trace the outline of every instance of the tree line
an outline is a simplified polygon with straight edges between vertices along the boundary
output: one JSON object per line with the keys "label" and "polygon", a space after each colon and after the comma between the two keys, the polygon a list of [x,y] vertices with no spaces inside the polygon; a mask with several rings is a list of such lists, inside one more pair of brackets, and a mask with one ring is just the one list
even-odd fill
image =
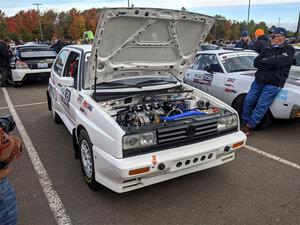
{"label": "tree line", "polygon": [[[89,30],[95,32],[98,20],[101,13],[101,8],[94,8],[82,11],[73,8],[72,10],[58,12],[54,10],[49,10],[40,14],[41,23],[43,34],[43,39],[50,41],[54,36],[73,40],[77,40],[83,38],[83,32]],[[22,10],[13,16],[7,17],[4,11],[0,10],[0,38],[7,36],[16,41],[20,40],[29,41],[36,39],[40,40],[41,38],[39,23],[39,16],[37,10],[31,9],[33,10]],[[215,15],[216,22],[207,37],[207,41],[216,40],[238,40],[242,31],[248,30],[252,38],[256,29],[260,28],[267,32],[268,28],[265,22],[256,23],[252,20],[248,23],[245,21],[237,21],[228,19],[220,15]],[[289,32],[289,36],[293,36],[293,32]]]}

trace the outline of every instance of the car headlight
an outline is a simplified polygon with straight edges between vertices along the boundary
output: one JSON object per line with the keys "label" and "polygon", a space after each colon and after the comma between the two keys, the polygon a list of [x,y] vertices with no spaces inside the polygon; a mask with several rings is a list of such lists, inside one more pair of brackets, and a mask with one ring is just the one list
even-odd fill
{"label": "car headlight", "polygon": [[156,143],[156,137],[155,132],[149,132],[145,133],[142,133],[130,135],[127,135],[123,137],[123,150],[127,150],[135,148],[147,147],[148,146],[155,145]]}
{"label": "car headlight", "polygon": [[229,129],[237,128],[238,126],[238,119],[237,115],[232,115],[228,116],[219,118],[218,122],[218,126],[217,127],[218,131],[221,131]]}

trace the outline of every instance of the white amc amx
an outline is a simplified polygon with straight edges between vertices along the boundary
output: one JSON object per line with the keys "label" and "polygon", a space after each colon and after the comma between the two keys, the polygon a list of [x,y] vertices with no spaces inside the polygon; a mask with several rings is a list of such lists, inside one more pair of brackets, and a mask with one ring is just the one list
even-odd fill
{"label": "white amc amx", "polygon": [[85,180],[91,188],[96,188],[99,183],[119,193],[128,191],[226,163],[234,159],[234,150],[244,145],[246,137],[239,129],[238,114],[230,107],[213,97],[185,84],[181,80],[197,51],[196,47],[204,40],[214,22],[214,18],[189,12],[159,9],[122,8],[124,9],[106,9],[101,16],[97,29],[93,46],[86,45],[68,46],[62,49],[53,65],[47,94],[49,106],[56,122],[62,121],[72,135],[75,150],[80,159]]}
{"label": "white amc amx", "polygon": [[[253,64],[255,58],[258,54],[253,51],[229,50],[211,50],[213,51],[199,52],[190,68],[187,72],[184,79],[185,83],[197,88],[223,101],[237,110],[241,115],[244,100],[251,85],[255,78],[256,69]],[[272,104],[269,110],[257,128],[265,128],[271,125],[273,118],[280,119],[291,119],[300,118],[300,73],[293,69],[292,69],[284,87],[280,92]]]}

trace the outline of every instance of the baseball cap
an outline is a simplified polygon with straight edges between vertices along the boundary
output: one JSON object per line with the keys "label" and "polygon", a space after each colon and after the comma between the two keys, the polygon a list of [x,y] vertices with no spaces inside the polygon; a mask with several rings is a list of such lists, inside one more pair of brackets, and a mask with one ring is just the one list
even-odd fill
{"label": "baseball cap", "polygon": [[275,28],[273,33],[274,35],[279,34],[286,36],[287,36],[287,32],[285,28],[281,27],[276,27],[278,28]]}
{"label": "baseball cap", "polygon": [[255,36],[260,36],[264,35],[264,30],[263,30],[259,28],[260,29],[256,29],[255,34]]}
{"label": "baseball cap", "polygon": [[241,35],[242,37],[246,37],[249,36],[249,32],[247,31],[242,31]]}

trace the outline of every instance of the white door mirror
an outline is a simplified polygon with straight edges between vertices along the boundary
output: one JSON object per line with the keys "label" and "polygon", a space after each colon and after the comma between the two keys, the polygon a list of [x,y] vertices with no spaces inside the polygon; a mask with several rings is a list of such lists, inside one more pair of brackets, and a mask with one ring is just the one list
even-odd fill
{"label": "white door mirror", "polygon": [[74,78],[72,77],[59,77],[58,80],[58,86],[64,86],[69,87],[74,86]]}

